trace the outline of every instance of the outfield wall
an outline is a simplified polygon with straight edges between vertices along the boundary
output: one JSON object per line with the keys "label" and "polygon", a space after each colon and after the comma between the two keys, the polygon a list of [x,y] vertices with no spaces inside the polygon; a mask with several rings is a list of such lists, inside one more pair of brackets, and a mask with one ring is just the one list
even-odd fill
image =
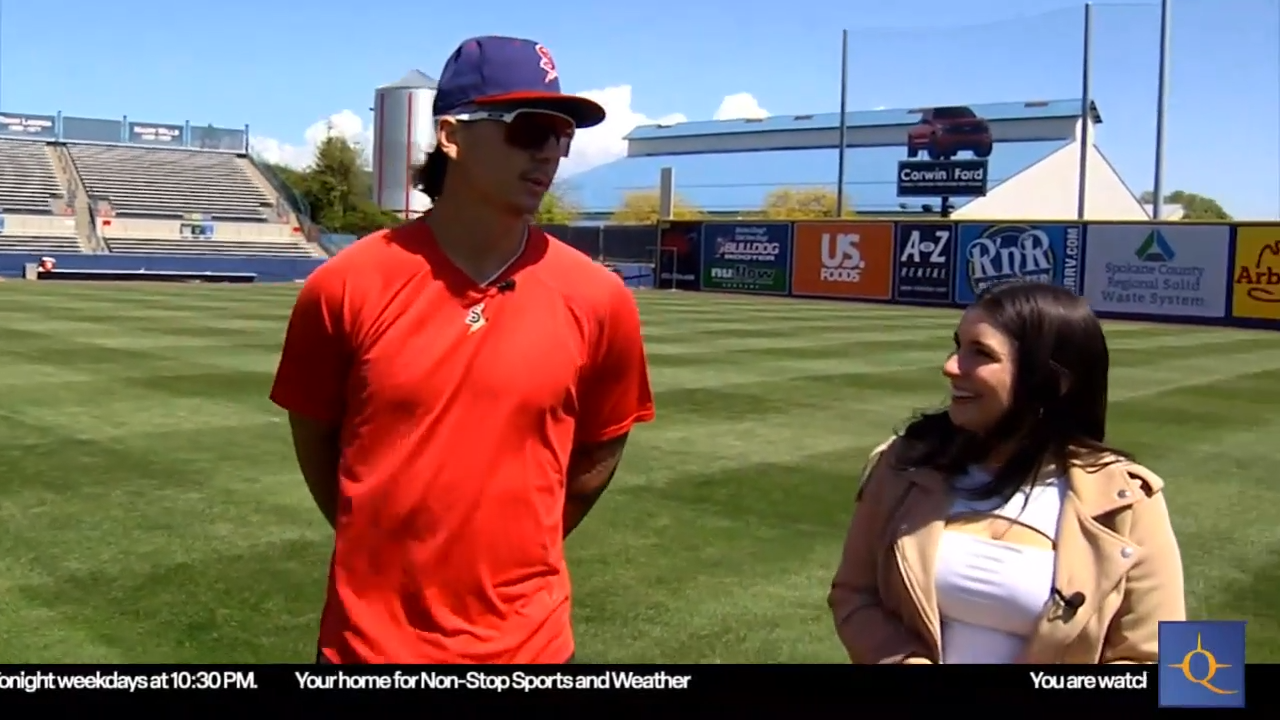
{"label": "outfield wall", "polygon": [[[326,259],[192,256],[94,254],[67,254],[53,253],[59,270],[124,271],[144,271],[182,273],[247,273],[257,275],[256,282],[291,282],[307,278]],[[23,278],[26,263],[39,263],[41,255],[0,253],[0,278]]]}
{"label": "outfield wall", "polygon": [[[143,271],[174,273],[255,274],[257,282],[290,282],[306,279],[326,259],[288,258],[236,258],[232,257],[89,254],[54,254],[59,271],[77,271],[81,270],[126,272]],[[627,286],[636,289],[647,289],[655,287],[654,266],[650,263],[609,263],[610,267],[622,277]],[[39,264],[42,255],[9,253],[0,253],[0,278],[23,279],[26,264]]]}
{"label": "outfield wall", "polygon": [[657,287],[666,288],[956,307],[966,306],[987,286],[1016,277],[1035,278],[1064,286],[1085,297],[1102,317],[1280,329],[1280,223],[1263,223],[1133,222],[1087,223],[816,221],[812,222],[668,222],[659,227]]}

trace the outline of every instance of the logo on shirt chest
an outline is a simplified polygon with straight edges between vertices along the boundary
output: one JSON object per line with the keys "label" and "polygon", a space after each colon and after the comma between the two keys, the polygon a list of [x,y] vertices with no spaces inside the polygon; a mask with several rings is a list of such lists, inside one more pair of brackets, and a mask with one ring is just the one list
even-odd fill
{"label": "logo on shirt chest", "polygon": [[485,306],[483,302],[469,308],[464,321],[468,328],[468,334],[473,334],[479,330],[487,324],[487,320],[484,314]]}

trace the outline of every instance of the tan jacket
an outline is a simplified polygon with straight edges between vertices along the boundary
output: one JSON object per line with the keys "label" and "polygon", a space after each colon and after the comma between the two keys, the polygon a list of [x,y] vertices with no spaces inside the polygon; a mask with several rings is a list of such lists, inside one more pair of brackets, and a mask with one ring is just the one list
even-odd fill
{"label": "tan jacket", "polygon": [[[1157,659],[1159,621],[1185,620],[1184,581],[1180,554],[1162,492],[1162,480],[1142,466],[1113,458],[1068,469],[1069,491],[1062,510],[1056,547],[1055,587],[1067,595],[1083,592],[1085,603],[1074,612],[1057,599],[1049,600],[1020,662],[1038,664],[1154,663]],[[875,450],[867,464],[841,561],[828,596],[839,636],[853,663],[939,663],[941,656],[941,628],[934,581],[936,553],[952,500],[943,474],[925,468],[898,472],[889,461],[898,447],[892,439]]]}

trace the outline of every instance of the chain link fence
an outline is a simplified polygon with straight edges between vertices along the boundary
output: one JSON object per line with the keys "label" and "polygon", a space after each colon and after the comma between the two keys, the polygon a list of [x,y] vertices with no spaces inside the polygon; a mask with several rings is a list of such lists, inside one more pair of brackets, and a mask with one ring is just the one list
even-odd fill
{"label": "chain link fence", "polygon": [[605,263],[630,263],[653,264],[656,258],[658,233],[656,225],[619,225],[585,226],[548,225],[542,227],[547,232],[596,260]]}

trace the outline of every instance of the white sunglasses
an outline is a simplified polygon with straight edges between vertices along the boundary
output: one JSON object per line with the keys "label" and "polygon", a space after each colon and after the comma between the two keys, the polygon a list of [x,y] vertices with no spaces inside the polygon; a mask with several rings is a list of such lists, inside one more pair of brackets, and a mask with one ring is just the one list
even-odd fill
{"label": "white sunglasses", "polygon": [[[545,110],[524,108],[511,111],[484,111],[457,114],[450,116],[461,122],[492,121],[502,122],[506,125],[505,138],[508,144],[518,149],[529,151],[538,150],[544,147],[549,140],[556,139],[559,145],[561,157],[568,157],[570,148],[576,129],[573,119],[564,114]],[[531,118],[555,118],[563,122],[559,130],[555,126],[560,124],[534,120],[519,121],[520,117]]]}

